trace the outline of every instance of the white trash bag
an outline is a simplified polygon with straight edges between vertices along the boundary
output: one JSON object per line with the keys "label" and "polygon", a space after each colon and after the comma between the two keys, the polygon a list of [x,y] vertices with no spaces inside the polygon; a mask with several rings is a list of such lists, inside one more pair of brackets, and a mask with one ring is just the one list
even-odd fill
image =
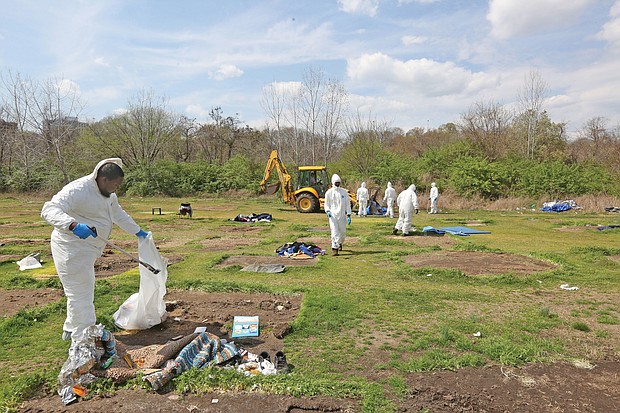
{"label": "white trash bag", "polygon": [[158,275],[139,264],[140,276],[140,285],[138,293],[132,294],[118,309],[113,316],[116,325],[121,328],[131,330],[138,330],[147,329],[164,321],[167,316],[164,299],[166,293],[167,267],[168,261],[160,255],[155,246],[151,231],[146,238],[138,238],[138,249],[139,259],[159,270]]}

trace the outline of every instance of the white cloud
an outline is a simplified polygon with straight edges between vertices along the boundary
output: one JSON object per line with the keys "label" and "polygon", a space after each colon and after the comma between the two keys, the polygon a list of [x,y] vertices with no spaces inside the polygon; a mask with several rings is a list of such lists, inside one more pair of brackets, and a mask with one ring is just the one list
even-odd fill
{"label": "white cloud", "polygon": [[494,37],[502,39],[548,31],[556,29],[569,27],[577,21],[586,7],[595,4],[597,0],[490,0],[487,19],[492,25],[491,33]]}
{"label": "white cloud", "polygon": [[380,0],[338,0],[339,9],[347,13],[356,14],[362,14],[367,15],[372,17],[376,15],[378,8]]}
{"label": "white cloud", "polygon": [[401,61],[381,53],[365,54],[358,58],[348,60],[347,73],[350,79],[356,82],[373,84],[377,86],[382,86],[390,93],[402,93],[430,97],[475,92],[494,85],[497,81],[492,77],[488,77],[481,73],[475,73],[458,66],[452,62],[439,62],[427,59],[421,59]]}
{"label": "white cloud", "polygon": [[288,82],[273,82],[265,86],[263,89],[268,91],[271,89],[277,93],[281,95],[292,94],[298,93],[301,89],[303,83],[296,81],[290,81]]}
{"label": "white cloud", "polygon": [[211,109],[207,109],[202,106],[203,105],[197,104],[190,104],[185,107],[185,111],[188,115],[193,116],[197,119],[199,120],[208,119],[209,117],[209,113]]}
{"label": "white cloud", "polygon": [[601,31],[597,34],[597,38],[604,40],[611,44],[615,46],[620,46],[620,1],[616,1],[609,11],[610,20],[604,24]]}
{"label": "white cloud", "polygon": [[71,80],[67,79],[62,79],[57,85],[60,92],[68,94],[73,94],[77,96],[81,94],[80,86],[75,82]]}
{"label": "white cloud", "polygon": [[401,38],[401,42],[406,46],[421,44],[425,43],[428,39],[427,37],[421,36],[407,35],[402,37]]}
{"label": "white cloud", "polygon": [[401,4],[406,4],[414,2],[417,3],[428,4],[436,2],[441,0],[398,0],[398,3]]}
{"label": "white cloud", "polygon": [[104,57],[98,56],[100,57],[96,57],[94,60],[95,65],[100,66],[106,67],[110,67],[110,65]]}
{"label": "white cloud", "polygon": [[230,78],[240,77],[244,72],[240,69],[234,65],[228,64],[224,64],[219,66],[219,68],[215,71],[209,71],[209,78],[220,81]]}

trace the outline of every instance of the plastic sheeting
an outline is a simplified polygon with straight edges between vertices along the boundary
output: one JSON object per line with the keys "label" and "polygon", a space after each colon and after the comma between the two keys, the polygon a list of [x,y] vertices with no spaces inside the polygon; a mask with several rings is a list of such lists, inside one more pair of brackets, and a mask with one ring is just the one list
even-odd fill
{"label": "plastic sheeting", "polygon": [[167,269],[167,260],[161,256],[157,250],[152,237],[152,233],[149,232],[146,238],[138,240],[138,251],[140,260],[160,270],[159,274],[154,274],[142,265],[139,266],[140,274],[140,284],[139,291],[131,295],[118,309],[113,316],[116,325],[122,329],[137,330],[147,329],[164,321],[167,316],[164,299],[166,293]]}

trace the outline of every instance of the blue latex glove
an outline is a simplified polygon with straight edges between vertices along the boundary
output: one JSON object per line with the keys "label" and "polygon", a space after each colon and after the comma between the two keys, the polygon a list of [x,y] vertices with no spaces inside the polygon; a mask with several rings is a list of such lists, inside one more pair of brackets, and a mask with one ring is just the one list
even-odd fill
{"label": "blue latex glove", "polygon": [[331,212],[328,211],[327,214],[328,218],[332,218],[332,216]]}
{"label": "blue latex glove", "polygon": [[349,215],[347,215],[347,224],[350,225],[351,223],[351,216]]}
{"label": "blue latex glove", "polygon": [[141,229],[140,230],[139,232],[135,234],[138,238],[146,238],[148,234],[148,233]]}
{"label": "blue latex glove", "polygon": [[80,238],[85,239],[91,236],[96,238],[98,236],[97,235],[88,225],[79,223],[73,228],[72,232]]}

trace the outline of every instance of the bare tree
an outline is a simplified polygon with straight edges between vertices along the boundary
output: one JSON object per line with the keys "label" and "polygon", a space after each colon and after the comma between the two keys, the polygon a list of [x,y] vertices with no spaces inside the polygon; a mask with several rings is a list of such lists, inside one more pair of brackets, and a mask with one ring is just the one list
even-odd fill
{"label": "bare tree", "polygon": [[126,113],[106,118],[102,121],[103,125],[99,125],[92,129],[100,145],[104,146],[107,152],[122,156],[124,161],[128,166],[141,165],[150,168],[155,160],[163,158],[166,153],[166,149],[179,134],[179,116],[166,109],[166,98],[155,96],[152,91],[141,91],[128,102],[128,109]]}
{"label": "bare tree", "polygon": [[534,159],[537,147],[537,130],[545,97],[548,92],[548,86],[538,71],[530,70],[525,77],[523,87],[518,93],[518,100],[521,110],[525,115],[527,128],[526,137],[527,144],[526,153],[529,158]]}
{"label": "bare tree", "polygon": [[326,164],[331,157],[338,141],[342,128],[346,111],[347,99],[347,93],[343,85],[336,80],[330,79],[327,84],[324,95],[324,110],[320,121],[323,158],[323,163]]}
{"label": "bare tree", "polygon": [[306,145],[310,148],[311,154],[310,160],[312,164],[316,164],[317,140],[317,134],[319,130],[319,119],[323,110],[323,100],[324,76],[323,72],[310,67],[304,71],[302,78],[302,84],[300,92],[300,105],[301,123],[306,132]]}
{"label": "bare tree", "polygon": [[472,105],[467,113],[462,116],[462,133],[490,160],[495,160],[510,149],[509,134],[512,117],[512,113],[499,103],[495,102],[477,102]]}
{"label": "bare tree", "polygon": [[261,107],[273,123],[275,128],[274,132],[275,136],[274,142],[280,156],[283,156],[283,141],[282,130],[284,126],[284,112],[286,108],[286,93],[282,88],[278,88],[275,83],[271,83],[263,88],[263,93],[261,99]]}

